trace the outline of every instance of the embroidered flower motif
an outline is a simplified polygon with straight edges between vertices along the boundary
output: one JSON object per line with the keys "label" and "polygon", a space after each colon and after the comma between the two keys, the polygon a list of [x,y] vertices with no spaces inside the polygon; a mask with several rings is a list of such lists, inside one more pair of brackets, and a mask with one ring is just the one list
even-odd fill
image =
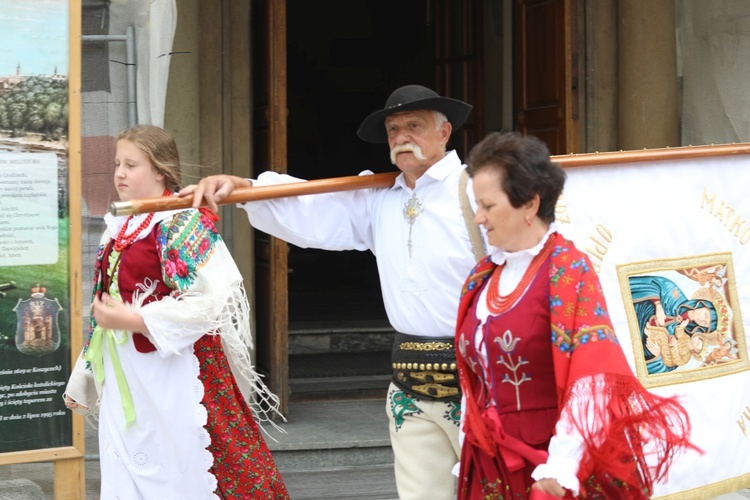
{"label": "embroidered flower motif", "polygon": [[[204,213],[200,211],[200,223],[208,230],[214,233],[217,233],[218,231],[215,226],[213,220]],[[215,219],[218,220],[218,217]]]}
{"label": "embroidered flower motif", "polygon": [[464,286],[461,291],[461,297],[468,292],[472,291],[476,288],[482,283],[488,279],[491,274],[492,269],[488,269],[481,272],[476,272],[482,265],[486,264],[487,258],[483,261],[473,269],[471,273],[469,278]]}
{"label": "embroidered flower motif", "polygon": [[415,398],[411,397],[402,391],[394,391],[391,396],[390,401],[390,406],[396,426],[395,430],[398,431],[405,421],[405,417],[409,414],[419,414],[423,412],[416,406]]}
{"label": "embroidered flower motif", "polygon": [[530,362],[526,359],[519,355],[515,361],[511,355],[515,350],[521,338],[515,338],[510,330],[506,330],[503,335],[495,338],[494,342],[498,344],[505,355],[500,355],[497,360],[496,363],[507,368],[508,372],[503,374],[501,378],[503,383],[509,383],[515,387],[517,404],[517,408],[520,412],[521,406],[519,385],[532,379],[526,372],[519,373],[519,369],[524,365]]}
{"label": "embroidered flower motif", "polygon": [[[553,251],[551,256],[555,257],[559,255],[564,252],[568,252],[568,248],[564,246],[558,245],[557,245]],[[569,241],[566,240],[566,244],[569,244]]]}
{"label": "embroidered flower motif", "polygon": [[611,330],[607,328],[608,329],[601,329],[597,331],[598,335],[601,340],[607,340],[611,341],[616,344],[619,345],[619,341],[614,332]]}
{"label": "embroidered flower motif", "polygon": [[588,264],[584,258],[583,258],[576,260],[571,263],[571,269],[575,269],[579,267],[581,267],[583,271],[584,272],[588,272],[589,270]]}
{"label": "embroidered flower motif", "polygon": [[560,347],[561,352],[568,354],[572,353],[573,347],[572,345],[568,344],[562,344]]}
{"label": "embroidered flower motif", "polygon": [[170,260],[165,263],[165,270],[168,277],[174,280],[176,276],[177,277],[184,278],[188,276],[188,266],[183,260],[179,259],[174,259],[170,255]]}
{"label": "embroidered flower motif", "polygon": [[472,372],[477,373],[477,361],[471,356],[467,354],[467,346],[469,345],[469,341],[465,337],[463,333],[461,333],[457,344],[457,348],[462,357],[467,361],[469,368]]}
{"label": "embroidered flower motif", "polygon": [[565,268],[560,267],[552,265],[549,271],[550,281],[557,285],[558,282],[565,273]]}
{"label": "embroidered flower motif", "polygon": [[455,425],[458,426],[460,425],[461,411],[461,404],[458,402],[448,402],[448,409],[444,413],[444,418],[448,420]]}
{"label": "embroidered flower motif", "polygon": [[599,303],[598,302],[594,308],[594,314],[599,317],[607,317],[608,315],[607,310],[602,307],[603,306]]}
{"label": "embroidered flower motif", "polygon": [[504,352],[508,353],[512,353],[515,349],[517,345],[520,340],[519,338],[514,338],[510,330],[506,330],[502,336],[494,339],[494,340],[500,347]]}
{"label": "embroidered flower motif", "polygon": [[558,272],[559,268],[559,267],[553,264],[551,264],[549,268],[549,276],[552,277],[556,276]]}
{"label": "embroidered flower motif", "polygon": [[559,323],[553,325],[552,332],[552,341],[553,345],[557,346],[560,351],[561,352],[567,355],[572,351],[571,338],[570,332],[566,330],[563,324]]}
{"label": "embroidered flower motif", "polygon": [[172,219],[163,221],[159,226],[157,233],[157,240],[163,250],[162,257],[165,269],[165,279],[172,282],[167,284],[177,290],[185,290],[190,287],[195,279],[195,272],[208,261],[213,252],[216,242],[220,240],[220,236],[213,229],[213,225],[198,211],[185,211],[178,214]]}
{"label": "embroidered flower motif", "polygon": [[206,252],[210,247],[210,243],[208,239],[207,238],[203,238],[199,246],[198,251],[201,255],[205,254]]}

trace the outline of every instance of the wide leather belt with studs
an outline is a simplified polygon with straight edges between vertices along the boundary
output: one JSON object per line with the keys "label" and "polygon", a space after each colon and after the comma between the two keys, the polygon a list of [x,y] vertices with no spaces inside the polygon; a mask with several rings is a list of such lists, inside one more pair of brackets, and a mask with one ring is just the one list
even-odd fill
{"label": "wide leather belt with studs", "polygon": [[459,401],[461,397],[458,378],[453,337],[426,337],[403,334],[396,332],[392,353],[393,373],[393,382],[401,389],[420,399],[447,401]]}

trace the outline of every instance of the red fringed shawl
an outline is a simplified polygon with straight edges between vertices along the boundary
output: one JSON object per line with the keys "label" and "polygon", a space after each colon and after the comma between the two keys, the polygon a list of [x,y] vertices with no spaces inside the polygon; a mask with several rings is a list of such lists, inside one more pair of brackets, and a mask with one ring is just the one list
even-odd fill
{"label": "red fringed shawl", "polygon": [[[558,233],[554,233],[555,245],[548,269],[553,359],[559,406],[576,405],[571,415],[591,417],[572,423],[583,438],[584,450],[578,473],[582,498],[635,498],[649,496],[653,490],[653,483],[664,479],[675,456],[681,449],[696,448],[689,443],[690,425],[686,410],[673,398],[665,398],[649,393],[634,375],[615,336],[599,280],[587,256]],[[472,376],[460,354],[457,359],[462,388],[466,398],[465,425],[471,427],[476,435],[479,447],[490,456],[495,456],[492,433],[485,426],[468,377]],[[496,266],[488,257],[478,264],[464,285],[457,322],[459,328],[475,297]]]}

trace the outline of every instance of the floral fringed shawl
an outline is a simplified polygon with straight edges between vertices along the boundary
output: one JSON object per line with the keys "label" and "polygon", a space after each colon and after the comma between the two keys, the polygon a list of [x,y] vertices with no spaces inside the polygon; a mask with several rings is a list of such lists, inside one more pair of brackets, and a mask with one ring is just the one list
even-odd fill
{"label": "floral fringed shawl", "polygon": [[[584,449],[578,472],[581,487],[580,498],[646,498],[652,493],[654,483],[665,479],[670,465],[681,450],[695,447],[689,442],[690,426],[688,414],[675,398],[665,398],[650,393],[641,385],[629,366],[612,327],[599,280],[586,255],[575,248],[572,243],[557,233],[549,236],[556,239],[549,267],[549,293],[554,370],[560,410],[568,406],[573,416],[586,417],[571,423],[583,439]],[[471,426],[478,439],[478,445],[491,456],[495,455],[492,435],[481,420],[481,411],[473,394],[464,360],[459,356],[458,362],[462,388],[466,396],[465,425]],[[482,284],[497,266],[487,257],[477,265],[464,285],[458,315],[460,326]]]}

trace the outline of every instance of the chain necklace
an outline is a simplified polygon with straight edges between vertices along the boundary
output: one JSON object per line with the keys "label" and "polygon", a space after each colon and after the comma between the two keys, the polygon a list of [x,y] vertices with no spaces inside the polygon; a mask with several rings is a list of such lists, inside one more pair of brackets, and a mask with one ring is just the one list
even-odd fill
{"label": "chain necklace", "polygon": [[488,283],[487,300],[487,306],[490,312],[494,314],[499,314],[504,312],[514,305],[527,288],[547,258],[552,252],[554,248],[554,235],[550,235],[544,246],[541,250],[532,260],[518,284],[510,294],[506,295],[500,295],[500,282],[502,271],[505,267],[505,263],[496,267],[491,276]]}
{"label": "chain necklace", "polygon": [[412,229],[417,217],[422,213],[424,209],[421,201],[417,197],[414,191],[412,195],[406,203],[403,210],[403,214],[409,224],[409,235],[407,244],[410,260],[412,256]]}

